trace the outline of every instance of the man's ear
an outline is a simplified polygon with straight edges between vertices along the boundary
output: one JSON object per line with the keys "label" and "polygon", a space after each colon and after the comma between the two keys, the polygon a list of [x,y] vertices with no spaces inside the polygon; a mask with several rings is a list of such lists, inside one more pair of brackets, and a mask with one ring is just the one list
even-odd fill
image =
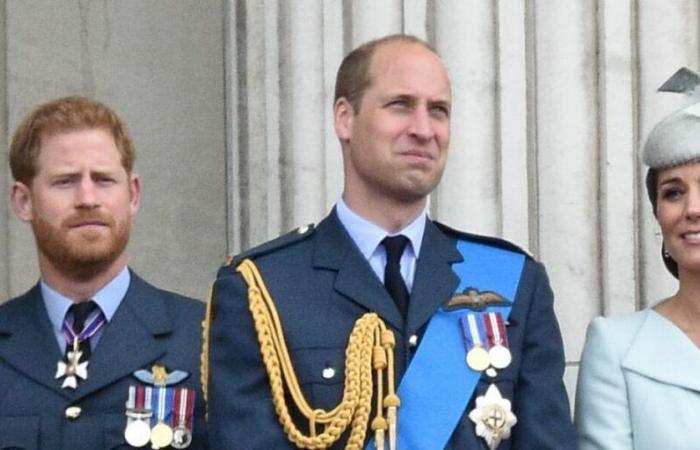
{"label": "man's ear", "polygon": [[130,200],[131,216],[135,215],[138,210],[140,206],[141,189],[141,185],[140,178],[137,174],[133,173],[129,175],[129,186],[131,198]]}
{"label": "man's ear", "polygon": [[346,142],[350,140],[352,136],[353,122],[355,113],[352,105],[345,97],[341,97],[335,102],[334,109],[334,122],[336,133],[340,140]]}
{"label": "man's ear", "polygon": [[33,218],[33,206],[30,186],[18,181],[13,183],[11,188],[10,199],[13,210],[19,219],[25,222],[30,222]]}

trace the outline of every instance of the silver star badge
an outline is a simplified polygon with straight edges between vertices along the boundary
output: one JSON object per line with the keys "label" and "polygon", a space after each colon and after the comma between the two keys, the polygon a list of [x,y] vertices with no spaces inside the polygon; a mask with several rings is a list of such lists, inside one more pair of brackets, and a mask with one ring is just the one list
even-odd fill
{"label": "silver star badge", "polygon": [[476,425],[476,434],[485,440],[490,450],[495,450],[503,439],[508,439],[510,436],[511,428],[517,423],[517,419],[511,409],[511,402],[507,399],[503,398],[500,392],[496,386],[491,384],[484,395],[477,397],[475,408],[469,413],[469,417]]}
{"label": "silver star badge", "polygon": [[75,389],[77,388],[78,378],[85,380],[87,377],[87,371],[88,361],[80,363],[80,359],[83,353],[76,349],[78,344],[74,344],[74,350],[67,353],[67,362],[59,361],[56,374],[55,379],[65,377],[61,387]]}

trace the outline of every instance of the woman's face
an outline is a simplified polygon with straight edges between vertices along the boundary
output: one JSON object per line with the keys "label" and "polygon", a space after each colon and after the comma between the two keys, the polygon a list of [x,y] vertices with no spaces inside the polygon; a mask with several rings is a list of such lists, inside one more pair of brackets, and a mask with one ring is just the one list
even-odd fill
{"label": "woman's face", "polygon": [[678,264],[680,272],[696,272],[700,275],[700,161],[659,171],[657,182],[657,218],[661,228],[665,245],[667,250]]}

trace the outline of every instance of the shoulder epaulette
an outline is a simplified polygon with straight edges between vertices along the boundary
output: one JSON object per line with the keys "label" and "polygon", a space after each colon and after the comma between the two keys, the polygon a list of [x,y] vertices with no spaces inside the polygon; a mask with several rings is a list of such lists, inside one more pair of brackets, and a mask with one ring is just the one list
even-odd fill
{"label": "shoulder epaulette", "polygon": [[501,238],[494,237],[469,233],[455,229],[441,223],[434,221],[435,224],[439,229],[447,234],[455,236],[464,239],[480,242],[489,245],[523,254],[534,260],[534,256],[528,251],[509,241]]}
{"label": "shoulder epaulette", "polygon": [[301,226],[294,230],[276,238],[242,252],[236,255],[229,256],[222,267],[236,267],[242,261],[247,258],[254,259],[261,256],[289,246],[306,239],[313,234],[314,224],[310,224]]}

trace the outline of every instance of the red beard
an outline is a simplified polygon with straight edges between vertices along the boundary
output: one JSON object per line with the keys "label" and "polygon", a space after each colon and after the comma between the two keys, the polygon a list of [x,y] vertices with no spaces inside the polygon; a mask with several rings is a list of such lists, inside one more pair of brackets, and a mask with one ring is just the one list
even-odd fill
{"label": "red beard", "polygon": [[[109,267],[125,251],[129,238],[131,225],[129,220],[119,224],[109,215],[92,211],[79,213],[69,217],[62,222],[58,228],[41,218],[37,218],[32,222],[32,226],[39,251],[55,268],[71,278],[82,280],[87,280]],[[103,224],[102,229],[92,229],[80,230],[77,225],[86,222]]]}

